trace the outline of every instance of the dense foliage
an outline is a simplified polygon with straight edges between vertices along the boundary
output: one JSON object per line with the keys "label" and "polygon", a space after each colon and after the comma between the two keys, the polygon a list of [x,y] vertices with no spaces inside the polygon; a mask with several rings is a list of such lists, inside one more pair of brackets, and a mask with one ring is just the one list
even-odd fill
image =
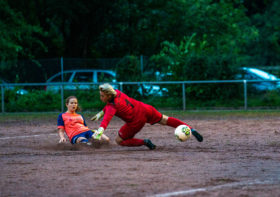
{"label": "dense foliage", "polygon": [[[279,65],[280,39],[279,29],[280,23],[278,8],[280,4],[277,0],[245,1],[231,0],[169,0],[140,0],[130,1],[126,0],[104,1],[71,0],[67,1],[45,0],[0,0],[0,63],[1,79],[6,77],[3,73],[8,74],[13,81],[27,82],[26,77],[29,69],[21,69],[19,74],[17,60],[22,59],[31,59],[37,66],[38,72],[44,72],[44,70],[36,60],[40,58],[67,57],[94,58],[125,58],[118,64],[119,76],[125,77],[126,69],[139,64],[139,55],[151,57],[145,68],[145,72],[158,70],[163,73],[173,72],[171,80],[187,80],[228,79],[233,75],[236,68],[245,65],[255,65],[270,66]],[[142,80],[146,79],[138,69],[131,69],[131,76],[138,76],[120,79],[129,81]],[[119,65],[124,65],[124,61],[127,66],[120,69]]]}
{"label": "dense foliage", "polygon": [[[60,94],[39,90],[35,90],[25,95],[18,95],[16,91],[12,90],[5,91],[4,112],[55,112],[60,113],[62,110]],[[186,109],[189,110],[216,109],[244,109],[244,98],[236,92],[234,97],[222,99],[206,99],[202,102],[198,99],[187,93],[187,98]],[[248,109],[261,109],[278,108],[280,104],[280,97],[277,91],[270,91],[272,92],[267,92],[260,95],[252,94],[248,94]],[[65,92],[63,102],[65,102],[65,98],[71,95],[76,95],[79,99],[79,103],[83,111],[100,111],[104,107],[104,103],[101,102],[99,98],[98,91],[78,91],[74,92]],[[174,95],[167,97],[162,97],[152,96],[139,98],[139,100],[152,105],[161,111],[168,110],[183,110],[182,99],[182,94]],[[3,111],[2,107],[0,107],[0,111]],[[64,105],[64,110],[67,108]]]}

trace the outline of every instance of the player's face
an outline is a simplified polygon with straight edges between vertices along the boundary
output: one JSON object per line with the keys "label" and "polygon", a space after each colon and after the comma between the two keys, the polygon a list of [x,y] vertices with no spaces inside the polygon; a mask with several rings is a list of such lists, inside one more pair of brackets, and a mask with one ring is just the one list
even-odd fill
{"label": "player's face", "polygon": [[66,105],[68,109],[68,112],[75,112],[76,111],[78,106],[78,102],[76,98],[71,98],[67,104]]}
{"label": "player's face", "polygon": [[111,97],[110,95],[106,95],[104,92],[100,91],[100,100],[105,103],[108,103],[106,102],[110,101]]}

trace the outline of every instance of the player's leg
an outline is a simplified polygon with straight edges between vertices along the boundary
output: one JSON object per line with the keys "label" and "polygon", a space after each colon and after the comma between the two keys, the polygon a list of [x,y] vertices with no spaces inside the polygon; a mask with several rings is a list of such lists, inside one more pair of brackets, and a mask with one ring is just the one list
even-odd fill
{"label": "player's leg", "polygon": [[91,130],[88,131],[84,132],[77,135],[72,138],[71,143],[74,144],[81,144],[92,145],[91,141],[90,143],[88,139],[91,138],[92,132]]}
{"label": "player's leg", "polygon": [[[110,140],[110,138],[104,134],[102,134],[101,137],[101,141],[109,142]],[[93,138],[94,131],[90,130],[91,131],[87,131],[90,132],[87,137],[88,139]]]}
{"label": "player's leg", "polygon": [[143,127],[145,124],[145,122],[141,122],[139,123],[134,125],[126,124],[122,126],[118,133],[119,135],[115,138],[116,143],[122,146],[131,146],[129,147],[137,146],[141,146],[145,145],[150,149],[152,150],[156,148],[156,146],[148,139],[142,139],[134,138],[135,134],[139,132]]}
{"label": "player's leg", "polygon": [[124,146],[131,146],[129,147],[138,146],[143,146],[143,145],[147,146],[150,150],[154,150],[156,148],[156,144],[155,146],[150,139],[143,139],[133,138],[124,140],[119,136],[117,136],[116,141],[119,145]]}
{"label": "player's leg", "polygon": [[162,115],[162,118],[160,122],[159,123],[163,125],[167,125],[171,127],[176,128],[180,125],[186,125],[191,128],[191,131],[193,135],[194,135],[197,140],[197,141],[202,142],[203,140],[203,139],[202,135],[197,132],[196,130],[187,124],[178,119],[173,117],[169,117],[165,115]]}
{"label": "player's leg", "polygon": [[159,123],[163,125],[167,125],[173,127],[173,128],[177,128],[180,125],[186,125],[191,128],[192,128],[191,126],[185,123],[178,119],[173,117],[169,117],[163,114],[162,117],[162,118]]}
{"label": "player's leg", "polygon": [[127,123],[121,127],[116,138],[116,143],[122,146],[140,146],[145,145],[144,140],[142,139],[134,138],[135,134],[141,130],[143,128],[144,124],[142,124],[137,128],[132,127],[132,125],[130,125]]}
{"label": "player's leg", "polygon": [[90,142],[89,141],[87,138],[83,137],[78,137],[76,141],[77,144],[82,144],[89,145],[89,146],[93,144]]}

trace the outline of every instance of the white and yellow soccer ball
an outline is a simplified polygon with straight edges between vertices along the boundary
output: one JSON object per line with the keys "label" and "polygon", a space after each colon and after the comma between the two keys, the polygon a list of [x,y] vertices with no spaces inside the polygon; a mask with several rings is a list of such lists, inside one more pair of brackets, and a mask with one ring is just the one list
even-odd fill
{"label": "white and yellow soccer ball", "polygon": [[191,128],[186,125],[179,125],[175,130],[174,132],[175,136],[178,140],[182,142],[188,140],[191,136],[192,135],[191,132]]}

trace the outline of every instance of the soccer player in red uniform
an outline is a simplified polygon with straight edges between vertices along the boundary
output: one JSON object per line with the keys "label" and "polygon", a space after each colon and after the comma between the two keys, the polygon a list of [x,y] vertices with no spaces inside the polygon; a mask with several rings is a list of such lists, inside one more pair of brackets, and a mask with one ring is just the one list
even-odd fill
{"label": "soccer player in red uniform", "polygon": [[91,120],[100,120],[104,115],[104,117],[97,131],[94,135],[101,135],[107,127],[114,115],[120,118],[126,122],[120,129],[116,138],[116,143],[122,146],[140,146],[145,145],[152,150],[157,147],[148,139],[139,139],[133,137],[144,127],[145,123],[153,124],[158,123],[163,125],[167,125],[175,128],[180,125],[186,125],[191,128],[192,133],[199,142],[203,142],[203,137],[195,130],[188,125],[178,119],[164,115],[159,112],[152,106],[136,100],[128,96],[122,92],[118,90],[113,88],[110,84],[106,83],[99,86],[100,98],[102,102],[107,103],[103,110],[91,118]]}
{"label": "soccer player in red uniform", "polygon": [[[79,143],[84,143],[88,145],[92,144],[87,140],[93,137],[94,132],[88,128],[85,121],[83,116],[75,112],[80,109],[77,98],[75,96],[71,96],[66,99],[66,101],[67,111],[58,115],[57,123],[58,133],[60,138],[59,143],[67,142],[66,141],[66,137],[65,139],[64,132],[65,132],[69,139],[69,140],[72,144]],[[105,135],[103,134],[98,137],[102,138],[105,141],[109,142],[109,138]]]}

